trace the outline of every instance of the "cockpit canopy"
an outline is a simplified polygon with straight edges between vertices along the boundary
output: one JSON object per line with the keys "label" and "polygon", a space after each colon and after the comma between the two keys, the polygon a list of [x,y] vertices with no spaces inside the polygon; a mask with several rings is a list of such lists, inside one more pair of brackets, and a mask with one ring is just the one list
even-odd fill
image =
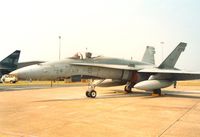
{"label": "cockpit canopy", "polygon": [[68,58],[70,59],[87,59],[92,58],[92,53],[90,52],[86,52],[85,54],[85,58],[83,56],[80,52],[78,52],[71,57]]}
{"label": "cockpit canopy", "polygon": [[88,59],[88,58],[92,58],[92,53],[90,52],[86,52],[85,54],[85,58]]}
{"label": "cockpit canopy", "polygon": [[78,52],[71,57],[68,58],[70,59],[83,59],[83,55],[79,52]]}

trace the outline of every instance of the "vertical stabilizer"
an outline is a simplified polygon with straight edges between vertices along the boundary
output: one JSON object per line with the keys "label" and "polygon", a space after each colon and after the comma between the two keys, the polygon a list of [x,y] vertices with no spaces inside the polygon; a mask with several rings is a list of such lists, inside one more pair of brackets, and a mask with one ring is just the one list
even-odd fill
{"label": "vertical stabilizer", "polygon": [[154,53],[155,55],[155,48],[150,46],[148,46],[147,45],[146,50],[142,59],[143,62],[146,62],[151,64],[155,64]]}
{"label": "vertical stabilizer", "polygon": [[172,69],[174,69],[174,67],[180,55],[185,49],[185,48],[187,45],[187,43],[180,42],[179,44],[171,53],[160,65],[159,68]]}
{"label": "vertical stabilizer", "polygon": [[17,50],[15,51],[11,54],[5,58],[0,62],[0,65],[6,67],[6,68],[9,67],[15,69],[17,68],[17,66],[20,54],[20,50]]}

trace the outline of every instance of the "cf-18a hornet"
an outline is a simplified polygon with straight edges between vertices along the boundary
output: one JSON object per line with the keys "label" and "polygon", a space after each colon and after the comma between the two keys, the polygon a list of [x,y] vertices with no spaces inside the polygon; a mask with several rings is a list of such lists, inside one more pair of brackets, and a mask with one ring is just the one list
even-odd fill
{"label": "cf-18a hornet", "polygon": [[61,77],[65,77],[66,78],[76,76],[87,76],[98,79],[97,81],[91,82],[86,94],[87,97],[95,98],[97,93],[96,94],[95,87],[98,86],[106,86],[125,85],[124,90],[127,92],[131,92],[132,88],[140,89],[141,90],[152,91],[157,94],[161,94],[161,89],[170,86],[177,81],[186,80],[200,79],[200,73],[194,72],[188,72],[178,69],[174,67],[181,53],[184,51],[187,44],[182,42],[169,54],[169,55],[159,66],[155,66],[154,58],[155,50],[153,47],[147,46],[145,53],[141,61],[128,60],[122,59],[99,56],[97,57],[92,57],[91,53],[87,53],[85,58],[80,54],[75,54],[77,55],[60,61],[52,62],[48,62],[30,66],[25,67],[12,72],[10,74],[16,75],[19,79],[46,80],[55,80]]}

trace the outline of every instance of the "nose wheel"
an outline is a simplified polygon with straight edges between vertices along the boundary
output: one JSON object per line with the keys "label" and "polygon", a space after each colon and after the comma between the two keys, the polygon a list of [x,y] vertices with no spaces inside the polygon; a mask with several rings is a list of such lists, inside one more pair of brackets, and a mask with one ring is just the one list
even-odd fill
{"label": "nose wheel", "polygon": [[105,79],[101,79],[96,81],[90,82],[88,89],[85,94],[86,94],[87,97],[91,98],[95,98],[97,94],[96,90],[95,92],[95,87],[103,82]]}
{"label": "nose wheel", "polygon": [[86,91],[86,96],[91,98],[95,98],[97,94],[95,90],[90,90],[92,91]]}

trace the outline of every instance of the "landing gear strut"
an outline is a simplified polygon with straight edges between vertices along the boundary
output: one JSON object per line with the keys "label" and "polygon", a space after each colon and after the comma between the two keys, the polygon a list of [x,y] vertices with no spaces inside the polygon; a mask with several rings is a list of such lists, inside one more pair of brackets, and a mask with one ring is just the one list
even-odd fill
{"label": "landing gear strut", "polygon": [[124,91],[128,92],[126,93],[131,93],[132,91],[132,87],[127,85],[124,87]]}
{"label": "landing gear strut", "polygon": [[124,88],[124,91],[128,92],[126,93],[131,93],[132,91],[132,89],[134,85],[134,83],[128,82]]}

